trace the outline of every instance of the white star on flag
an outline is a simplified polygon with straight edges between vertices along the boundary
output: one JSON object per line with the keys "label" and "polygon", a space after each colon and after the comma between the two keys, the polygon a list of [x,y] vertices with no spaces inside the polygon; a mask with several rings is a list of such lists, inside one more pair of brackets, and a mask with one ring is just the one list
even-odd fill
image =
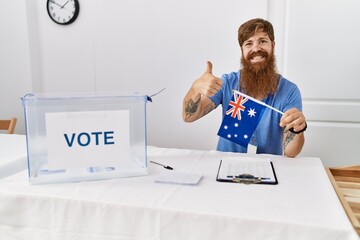
{"label": "white star on flag", "polygon": [[248,109],[248,115],[251,117],[255,117],[256,111],[255,113],[255,109],[251,108],[250,109],[249,111]]}

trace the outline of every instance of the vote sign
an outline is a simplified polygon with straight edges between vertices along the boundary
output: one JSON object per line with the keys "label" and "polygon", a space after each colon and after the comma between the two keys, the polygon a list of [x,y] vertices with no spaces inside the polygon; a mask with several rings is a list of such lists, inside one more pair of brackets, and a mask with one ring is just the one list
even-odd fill
{"label": "vote sign", "polygon": [[121,166],[123,162],[129,161],[130,157],[130,131],[129,110],[115,110],[113,111],[95,111],[73,112],[51,112],[45,114],[48,164],[48,169],[53,170],[77,168],[98,167],[112,167]]}

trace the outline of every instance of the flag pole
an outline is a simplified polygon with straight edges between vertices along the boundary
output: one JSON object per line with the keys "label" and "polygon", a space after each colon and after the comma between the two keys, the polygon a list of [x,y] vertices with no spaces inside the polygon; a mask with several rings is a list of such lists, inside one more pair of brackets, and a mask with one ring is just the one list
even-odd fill
{"label": "flag pole", "polygon": [[257,103],[267,107],[283,115],[284,113],[281,111],[261,101],[247,95],[234,89],[233,90],[233,91],[250,99],[255,102],[257,102]]}

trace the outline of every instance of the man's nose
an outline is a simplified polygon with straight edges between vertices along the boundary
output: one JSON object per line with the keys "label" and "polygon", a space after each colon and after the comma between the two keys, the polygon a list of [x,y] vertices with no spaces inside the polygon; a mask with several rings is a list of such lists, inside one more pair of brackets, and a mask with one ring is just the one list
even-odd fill
{"label": "man's nose", "polygon": [[260,49],[261,51],[261,47],[259,43],[254,43],[252,47],[252,51],[255,52],[259,51]]}

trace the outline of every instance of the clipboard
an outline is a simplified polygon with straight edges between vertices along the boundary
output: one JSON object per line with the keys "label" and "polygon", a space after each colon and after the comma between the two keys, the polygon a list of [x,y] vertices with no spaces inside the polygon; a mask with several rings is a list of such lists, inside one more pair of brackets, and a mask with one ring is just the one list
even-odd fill
{"label": "clipboard", "polygon": [[267,184],[274,185],[278,184],[278,182],[273,164],[269,158],[238,157],[229,157],[227,158],[223,158],[220,162],[217,174],[216,181],[221,182],[239,183],[250,184]]}

